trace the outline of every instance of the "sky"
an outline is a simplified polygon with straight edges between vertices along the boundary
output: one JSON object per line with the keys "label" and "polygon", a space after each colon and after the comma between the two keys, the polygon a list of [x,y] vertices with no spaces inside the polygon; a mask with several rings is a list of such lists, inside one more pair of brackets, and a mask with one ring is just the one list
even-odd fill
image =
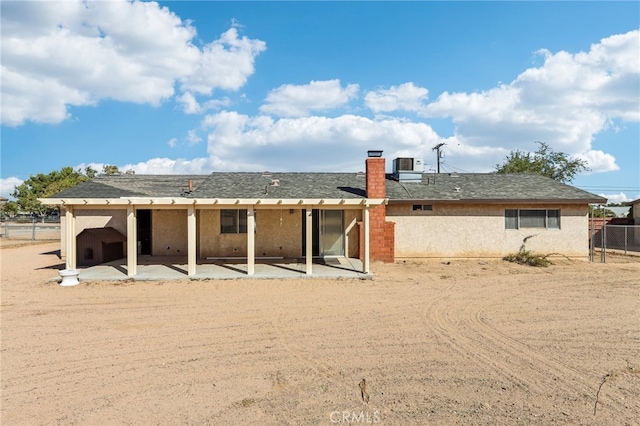
{"label": "sky", "polygon": [[640,198],[640,2],[505,2],[225,2],[203,1],[146,2],[115,1],[1,1],[1,149],[0,194],[8,198],[16,185],[33,175],[66,167],[102,169],[105,163],[140,174],[206,174],[216,171],[298,171],[355,172],[363,170],[368,149],[382,149],[390,172],[393,157],[423,158],[428,173],[437,170],[435,146],[444,142],[441,172],[491,172],[514,150],[534,152],[540,140],[555,150],[587,162],[589,170],[576,176],[571,184],[619,203]]}

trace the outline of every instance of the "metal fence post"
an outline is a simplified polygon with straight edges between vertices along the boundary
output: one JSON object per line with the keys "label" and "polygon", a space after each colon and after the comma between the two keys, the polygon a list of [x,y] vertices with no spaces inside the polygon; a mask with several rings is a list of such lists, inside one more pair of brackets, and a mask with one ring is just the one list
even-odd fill
{"label": "metal fence post", "polygon": [[607,232],[607,225],[606,218],[607,217],[603,218],[603,245],[602,250],[603,258],[603,262],[606,263],[606,249],[607,235],[606,230]]}
{"label": "metal fence post", "polygon": [[625,224],[624,229],[624,251],[626,256],[627,254],[627,243],[628,245],[627,238],[627,232],[628,228]]}
{"label": "metal fence post", "polygon": [[35,241],[36,237],[36,222],[35,218],[32,218],[32,241]]}

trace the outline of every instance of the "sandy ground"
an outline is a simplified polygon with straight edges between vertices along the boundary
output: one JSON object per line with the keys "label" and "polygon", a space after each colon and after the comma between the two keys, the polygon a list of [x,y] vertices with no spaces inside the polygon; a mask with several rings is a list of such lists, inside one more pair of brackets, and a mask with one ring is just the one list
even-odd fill
{"label": "sandy ground", "polygon": [[[531,268],[498,261],[434,261],[418,264],[373,265],[375,280],[269,280],[84,283],[67,289],[48,281],[62,265],[53,243],[1,248],[1,425],[104,424],[168,425],[237,424],[432,424],[436,425],[535,424],[640,424],[640,259],[617,258],[605,264],[563,260],[548,268]],[[359,385],[365,379],[365,395]]]}

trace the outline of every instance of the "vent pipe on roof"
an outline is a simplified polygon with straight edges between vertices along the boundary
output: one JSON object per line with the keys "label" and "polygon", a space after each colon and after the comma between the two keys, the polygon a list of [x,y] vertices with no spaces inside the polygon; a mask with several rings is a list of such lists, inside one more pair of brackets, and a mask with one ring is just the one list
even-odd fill
{"label": "vent pipe on roof", "polygon": [[188,182],[188,191],[189,193],[193,192],[193,182],[194,181],[190,180]]}

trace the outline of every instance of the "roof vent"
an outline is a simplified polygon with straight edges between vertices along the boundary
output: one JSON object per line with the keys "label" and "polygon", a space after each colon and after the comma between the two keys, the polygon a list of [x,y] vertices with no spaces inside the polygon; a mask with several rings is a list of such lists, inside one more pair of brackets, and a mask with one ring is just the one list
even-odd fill
{"label": "roof vent", "polygon": [[460,187],[454,187],[454,192],[458,193],[462,190],[461,189]]}
{"label": "roof vent", "polygon": [[373,158],[382,157],[383,150],[369,150],[367,151],[368,157]]}
{"label": "roof vent", "polygon": [[272,186],[279,186],[280,184],[280,180],[278,179],[273,179],[271,183]]}
{"label": "roof vent", "polygon": [[272,176],[271,172],[267,171],[265,171],[262,173],[262,177],[270,178]]}
{"label": "roof vent", "polygon": [[366,177],[366,173],[362,171],[358,171],[356,174],[356,177],[362,177],[360,178]]}

